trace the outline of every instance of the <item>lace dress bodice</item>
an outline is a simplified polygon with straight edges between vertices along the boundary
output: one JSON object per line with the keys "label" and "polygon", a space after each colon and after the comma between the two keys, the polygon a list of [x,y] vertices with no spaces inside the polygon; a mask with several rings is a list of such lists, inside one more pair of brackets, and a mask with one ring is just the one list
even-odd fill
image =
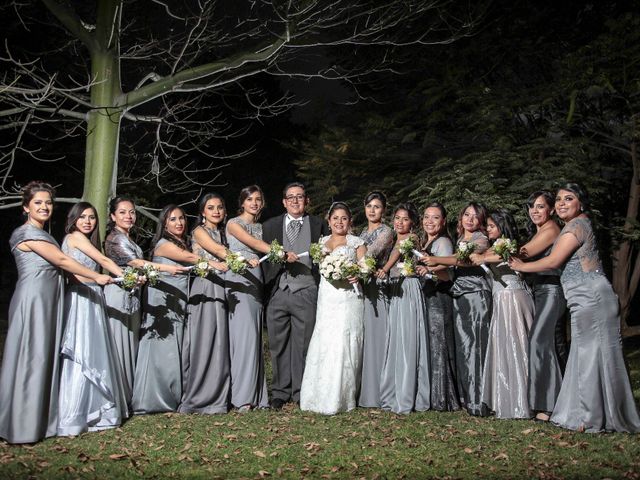
{"label": "lace dress bodice", "polygon": [[[334,250],[328,253],[339,253],[346,256],[350,260],[354,262],[358,261],[357,256],[357,250],[360,246],[365,244],[364,240],[359,237],[351,235],[346,235],[346,244],[338,246]],[[330,239],[330,236],[325,236],[320,239],[321,244],[326,246],[326,242]]]}
{"label": "lace dress bodice", "polygon": [[[250,247],[240,241],[227,231],[227,237],[229,249],[234,252],[242,254],[248,260],[260,258],[259,257],[258,253]],[[227,223],[227,225],[234,223],[238,224],[253,237],[262,240],[262,223],[255,223],[251,224],[247,223],[240,217],[231,218]]]}
{"label": "lace dress bodice", "polygon": [[375,258],[377,268],[381,268],[387,261],[394,244],[394,235],[393,231],[389,226],[382,224],[373,231],[369,231],[366,229],[361,232],[360,237],[363,240],[367,247],[367,254]]}
{"label": "lace dress bodice", "polygon": [[562,235],[571,234],[577,239],[580,246],[571,256],[564,266],[562,271],[561,278],[561,283],[575,283],[580,282],[586,277],[596,275],[604,275],[603,269],[596,242],[591,222],[588,218],[577,217],[573,219],[566,224],[560,233],[559,239]]}

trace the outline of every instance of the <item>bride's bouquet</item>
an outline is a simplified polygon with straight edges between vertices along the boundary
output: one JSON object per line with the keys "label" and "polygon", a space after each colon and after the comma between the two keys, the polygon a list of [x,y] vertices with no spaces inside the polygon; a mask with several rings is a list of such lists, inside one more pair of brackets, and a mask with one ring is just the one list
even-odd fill
{"label": "bride's bouquet", "polygon": [[[319,265],[320,274],[329,281],[337,281],[346,280],[352,277],[359,277],[361,273],[360,266],[343,253],[337,252],[332,252],[326,255],[325,255]],[[360,295],[357,283],[353,283],[353,287],[356,294]]]}
{"label": "bride's bouquet", "polygon": [[230,250],[227,250],[225,261],[228,267],[232,272],[240,275],[246,272],[248,266],[247,259],[239,253],[234,252]]}
{"label": "bride's bouquet", "polygon": [[266,260],[273,264],[282,263],[286,263],[286,256],[285,251],[282,245],[275,239],[271,243],[269,252],[265,255],[259,259],[260,264]]}
{"label": "bride's bouquet", "polygon": [[495,253],[502,258],[503,262],[508,262],[512,256],[516,254],[518,250],[517,241],[513,239],[506,238],[503,236],[495,241],[492,248]]}

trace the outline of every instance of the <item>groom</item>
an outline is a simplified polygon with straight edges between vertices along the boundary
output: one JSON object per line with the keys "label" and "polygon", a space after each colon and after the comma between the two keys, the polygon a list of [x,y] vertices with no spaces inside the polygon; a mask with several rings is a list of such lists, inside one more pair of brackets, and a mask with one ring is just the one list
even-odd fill
{"label": "groom", "polygon": [[276,239],[288,253],[286,264],[277,264],[263,263],[266,295],[268,302],[266,310],[266,318],[273,372],[271,407],[279,411],[287,401],[299,402],[301,385],[306,355],[315,322],[319,275],[317,267],[313,265],[310,256],[298,257],[297,254],[308,251],[311,243],[319,241],[320,236],[329,234],[328,224],[318,217],[309,216],[305,211],[309,201],[303,184],[296,182],[287,185],[283,192],[283,203],[286,213],[268,220],[263,225],[263,240],[268,243]]}

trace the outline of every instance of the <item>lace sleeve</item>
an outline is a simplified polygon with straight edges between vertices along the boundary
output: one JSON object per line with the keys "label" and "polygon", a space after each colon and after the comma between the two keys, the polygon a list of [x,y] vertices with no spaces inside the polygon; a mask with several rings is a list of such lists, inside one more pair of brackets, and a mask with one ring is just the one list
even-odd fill
{"label": "lace sleeve", "polygon": [[131,261],[137,259],[142,258],[142,251],[134,242],[130,240],[124,234],[114,231],[109,234],[105,240],[105,254],[115,262],[119,267],[126,266]]}
{"label": "lace sleeve", "polygon": [[566,224],[560,233],[560,235],[568,234],[572,234],[578,241],[579,245],[583,245],[587,236],[586,233],[586,229],[591,226],[580,221],[582,219],[574,219]]}
{"label": "lace sleeve", "polygon": [[434,256],[448,256],[453,255],[454,252],[453,245],[450,239],[446,237],[438,237],[430,246],[430,254]]}
{"label": "lace sleeve", "polygon": [[367,251],[369,255],[374,257],[377,259],[382,255],[386,255],[393,246],[394,239],[393,230],[389,228],[384,228],[368,246],[367,244]]}
{"label": "lace sleeve", "polygon": [[355,249],[356,249],[365,244],[364,240],[359,237],[351,235],[347,235],[347,246],[351,247]]}

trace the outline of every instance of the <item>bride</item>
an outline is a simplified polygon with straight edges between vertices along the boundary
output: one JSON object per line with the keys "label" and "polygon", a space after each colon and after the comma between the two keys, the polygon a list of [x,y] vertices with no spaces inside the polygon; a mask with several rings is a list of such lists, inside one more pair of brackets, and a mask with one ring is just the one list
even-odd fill
{"label": "bride", "polygon": [[[345,280],[328,280],[322,276],[319,286],[316,321],[307,355],[300,396],[300,409],[330,415],[355,409],[361,369],[363,337],[363,298],[357,294],[351,284],[357,282],[356,277]],[[331,235],[320,239],[325,251],[343,254],[354,262],[362,258],[366,252],[366,246],[361,238],[348,234],[351,223],[351,213],[347,205],[341,202],[335,202],[331,207],[328,214]]]}

